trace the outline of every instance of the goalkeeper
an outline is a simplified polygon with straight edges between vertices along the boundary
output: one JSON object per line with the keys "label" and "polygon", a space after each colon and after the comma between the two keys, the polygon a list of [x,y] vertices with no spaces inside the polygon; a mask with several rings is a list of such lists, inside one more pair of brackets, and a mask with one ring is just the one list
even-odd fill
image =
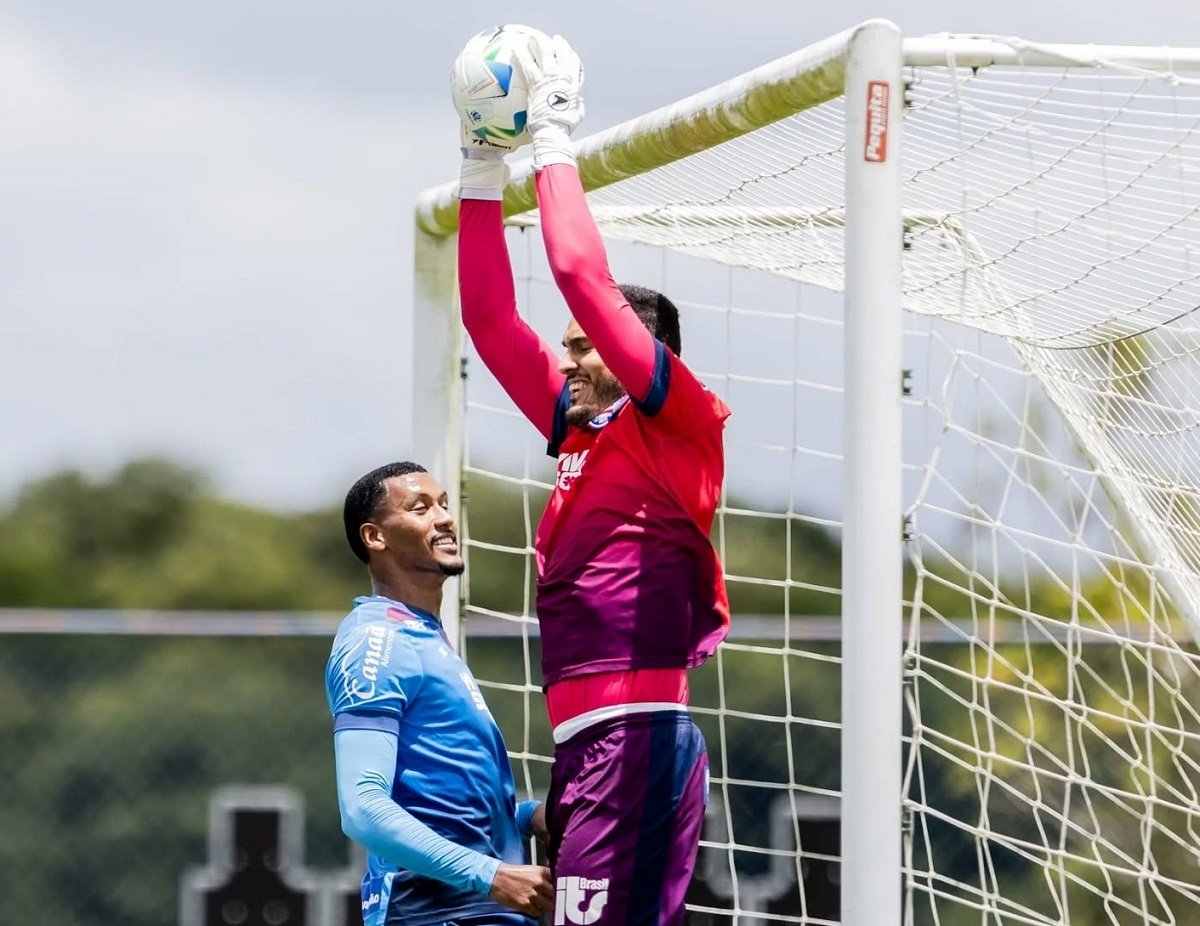
{"label": "goalkeeper", "polygon": [[540,219],[549,265],[571,314],[560,356],[519,317],[502,224],[503,149],[479,141],[464,129],[459,246],[459,279],[464,323],[480,355],[521,411],[548,441],[548,453],[559,461],[556,484],[536,532],[537,610],[541,631],[543,681],[556,750],[546,814],[558,924],[682,924],[707,796],[708,765],[703,737],[688,712],[687,670],[707,660],[727,632],[729,614],[720,561],[708,538],[723,479],[723,429],[730,410],[680,360],[679,312],[668,298],[650,289],[614,283],[596,224],[589,212],[569,138],[583,116],[581,65],[564,40],[536,36],[522,62],[531,86],[528,108]]}

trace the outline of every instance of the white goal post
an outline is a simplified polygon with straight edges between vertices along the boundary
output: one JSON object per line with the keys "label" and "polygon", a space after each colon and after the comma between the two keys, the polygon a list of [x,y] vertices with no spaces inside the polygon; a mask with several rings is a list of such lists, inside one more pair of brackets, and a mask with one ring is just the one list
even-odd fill
{"label": "white goal post", "polygon": [[[1049,45],[1001,37],[903,37],[893,24],[877,19],[577,143],[580,172],[618,270],[654,268],[682,308],[689,361],[731,406],[729,483],[717,530],[735,601],[734,637],[713,663],[714,702],[697,704],[714,760],[715,821],[703,843],[723,887],[690,905],[708,917],[826,923],[807,878],[818,861],[840,863],[840,922],[847,925],[1161,923],[1200,922],[1200,665],[1192,642],[1200,617],[1200,49]],[[529,553],[549,474],[482,366],[472,362],[467,396],[454,282],[455,184],[425,190],[416,205],[412,452],[457,493],[461,482],[517,497],[515,522],[496,532],[464,506],[468,575],[493,567],[510,576],[514,598],[501,603],[448,594],[446,621],[471,613],[510,625],[521,646],[520,671],[480,681],[521,706],[521,727],[504,730],[530,788],[547,761],[537,683]],[[817,799],[840,801],[840,850],[807,849],[798,824],[785,844],[734,810]],[[531,235],[510,231],[522,302],[536,328],[555,340],[565,322]],[[537,223],[531,166],[520,162],[504,194],[513,228]],[[825,596],[841,619],[840,651],[812,641],[811,602]],[[840,553],[840,582],[816,579],[801,548],[827,535]],[[840,712],[831,718],[807,698],[828,664],[840,674]],[[749,738],[778,744],[756,776],[738,766]],[[738,635],[739,599],[756,605],[770,632]],[[740,552],[781,537],[782,554]],[[773,689],[747,697],[742,681]]]}

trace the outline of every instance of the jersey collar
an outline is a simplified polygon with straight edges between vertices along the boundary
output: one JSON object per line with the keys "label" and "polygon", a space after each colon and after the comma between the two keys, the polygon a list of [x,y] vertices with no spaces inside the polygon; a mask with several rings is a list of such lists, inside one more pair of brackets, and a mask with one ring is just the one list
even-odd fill
{"label": "jersey collar", "polygon": [[609,424],[629,401],[629,397],[627,394],[622,396],[611,405],[591,419],[585,426],[586,429],[597,431]]}

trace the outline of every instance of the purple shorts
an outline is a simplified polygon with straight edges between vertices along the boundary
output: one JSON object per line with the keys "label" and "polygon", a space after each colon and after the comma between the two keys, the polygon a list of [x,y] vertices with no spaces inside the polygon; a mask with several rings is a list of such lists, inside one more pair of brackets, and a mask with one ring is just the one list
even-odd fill
{"label": "purple shorts", "polygon": [[708,765],[703,735],[686,711],[663,711],[628,715],[592,725],[556,747],[546,811],[550,838],[548,854],[557,890],[553,926],[645,926],[684,923],[684,898],[693,874],[708,791]]}

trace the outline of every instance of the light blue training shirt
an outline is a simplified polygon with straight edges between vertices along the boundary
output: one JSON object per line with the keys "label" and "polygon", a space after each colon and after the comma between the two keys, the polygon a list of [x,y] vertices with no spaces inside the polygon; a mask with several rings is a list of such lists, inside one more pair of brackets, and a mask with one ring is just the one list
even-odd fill
{"label": "light blue training shirt", "polygon": [[436,616],[393,600],[362,596],[337,630],[326,672],[327,699],[333,715],[339,802],[345,832],[366,847],[368,864],[362,888],[364,926],[427,926],[459,918],[508,912],[487,895],[500,862],[524,864],[529,822],[537,802],[515,803],[515,786],[503,738],[468,667],[453,650]]}

